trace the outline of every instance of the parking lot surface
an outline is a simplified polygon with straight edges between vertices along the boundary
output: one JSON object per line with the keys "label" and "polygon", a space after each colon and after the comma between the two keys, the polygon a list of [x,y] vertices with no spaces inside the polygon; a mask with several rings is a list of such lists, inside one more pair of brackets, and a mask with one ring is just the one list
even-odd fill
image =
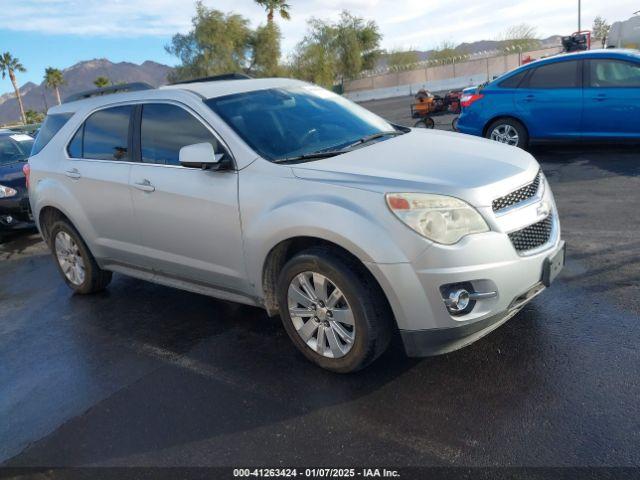
{"label": "parking lot surface", "polygon": [[[269,319],[262,311],[117,275],[106,292],[93,296],[74,296],[64,285],[44,244],[36,234],[11,237],[0,249],[0,462],[12,466],[66,466],[75,465],[141,466],[356,465],[405,466],[437,465],[470,466],[640,466],[640,353],[640,149],[636,147],[583,147],[534,149],[554,190],[568,247],[567,266],[554,285],[503,326],[471,346],[451,354],[419,360],[407,358],[395,347],[364,371],[351,375],[330,374],[306,362],[289,341],[278,319]],[[407,114],[410,98],[368,102],[366,106],[395,122],[412,123]]]}

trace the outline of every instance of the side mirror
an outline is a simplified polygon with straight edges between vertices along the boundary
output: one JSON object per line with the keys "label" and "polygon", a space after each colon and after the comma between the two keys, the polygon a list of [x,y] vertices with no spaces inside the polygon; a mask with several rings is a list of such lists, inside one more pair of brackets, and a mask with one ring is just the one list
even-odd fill
{"label": "side mirror", "polygon": [[223,163],[224,153],[216,153],[213,146],[210,143],[206,142],[205,143],[201,143],[189,145],[182,147],[179,152],[179,161],[181,165],[186,167],[219,170]]}

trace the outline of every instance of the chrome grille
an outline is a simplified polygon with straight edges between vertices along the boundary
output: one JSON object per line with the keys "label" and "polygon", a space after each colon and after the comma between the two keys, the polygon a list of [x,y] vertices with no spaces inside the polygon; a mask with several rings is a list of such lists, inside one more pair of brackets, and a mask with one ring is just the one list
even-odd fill
{"label": "chrome grille", "polygon": [[509,237],[514,247],[517,252],[525,252],[539,247],[547,243],[550,239],[553,226],[553,215],[549,215],[548,217],[541,221],[517,231],[508,234]]}
{"label": "chrome grille", "polygon": [[529,184],[506,195],[493,200],[492,205],[493,212],[497,212],[524,201],[534,196],[537,192],[540,185],[541,172],[539,171],[534,180]]}

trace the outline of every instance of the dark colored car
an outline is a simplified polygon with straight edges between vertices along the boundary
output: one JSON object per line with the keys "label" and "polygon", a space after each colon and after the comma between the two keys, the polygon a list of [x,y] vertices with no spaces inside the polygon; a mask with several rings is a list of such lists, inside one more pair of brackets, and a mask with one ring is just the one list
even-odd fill
{"label": "dark colored car", "polygon": [[23,169],[27,162],[34,141],[32,137],[28,135],[11,131],[0,131],[0,240],[7,232],[28,228],[33,228],[34,224],[31,216],[25,175]]}

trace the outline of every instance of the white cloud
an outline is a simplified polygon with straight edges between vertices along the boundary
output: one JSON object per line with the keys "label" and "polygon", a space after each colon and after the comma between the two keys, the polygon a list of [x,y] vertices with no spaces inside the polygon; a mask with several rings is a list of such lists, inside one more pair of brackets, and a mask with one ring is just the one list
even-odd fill
{"label": "white cloud", "polygon": [[[574,1],[540,0],[513,1],[509,0],[430,0],[291,0],[293,21],[279,21],[284,37],[284,50],[289,52],[304,33],[307,20],[312,17],[337,18],[341,9],[348,9],[354,13],[377,21],[384,35],[383,46],[387,48],[400,47],[430,48],[444,40],[457,42],[496,38],[511,25],[525,22],[533,25],[541,36],[572,33],[577,28],[577,7]],[[0,29],[86,36],[119,37],[167,36],[188,30],[194,10],[194,0],[20,0],[0,0]],[[626,19],[637,9],[637,0],[617,0],[615,4],[583,5],[583,26],[588,27],[596,15],[603,15],[610,21]],[[206,5],[225,11],[234,11],[250,18],[254,25],[264,22],[265,12],[251,0],[205,0]]]}

